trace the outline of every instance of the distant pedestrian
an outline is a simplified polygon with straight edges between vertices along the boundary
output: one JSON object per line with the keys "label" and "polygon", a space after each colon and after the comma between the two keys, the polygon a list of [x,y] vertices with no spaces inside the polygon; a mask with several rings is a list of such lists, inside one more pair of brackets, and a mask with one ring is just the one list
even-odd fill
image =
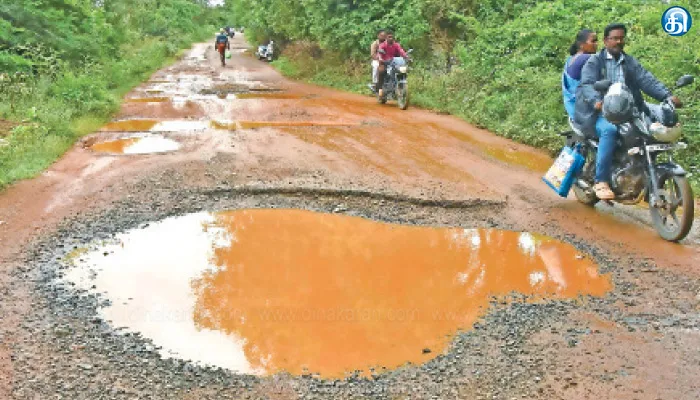
{"label": "distant pedestrian", "polygon": [[227,49],[230,50],[230,44],[229,39],[224,28],[221,28],[220,33],[216,36],[215,45],[215,49],[220,53],[220,57],[222,66],[225,66],[225,53]]}

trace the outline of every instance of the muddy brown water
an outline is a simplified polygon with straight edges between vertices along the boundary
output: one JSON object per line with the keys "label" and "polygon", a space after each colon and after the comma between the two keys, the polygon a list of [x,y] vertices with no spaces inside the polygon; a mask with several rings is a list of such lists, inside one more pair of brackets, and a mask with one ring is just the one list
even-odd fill
{"label": "muddy brown water", "polygon": [[318,127],[323,126],[327,127],[352,126],[359,126],[359,124],[328,121],[238,121],[242,129],[256,129],[272,127]]}
{"label": "muddy brown water", "polygon": [[163,355],[173,355],[242,372],[265,375],[285,371],[295,374],[310,372],[326,377],[341,377],[353,371],[369,372],[370,368],[393,369],[407,363],[420,364],[444,352],[455,332],[468,328],[487,311],[491,296],[504,297],[513,292],[531,296],[533,301],[574,298],[580,295],[602,296],[611,289],[610,277],[599,274],[595,262],[571,246],[537,234],[487,229],[438,228],[395,225],[353,217],[296,210],[272,210],[258,209],[215,213],[201,213],[167,220],[120,235],[114,243],[87,253],[79,252],[71,256],[76,267],[69,274],[69,280],[87,289],[95,284],[114,304],[103,311],[113,323],[141,333],[165,349]]}
{"label": "muddy brown water", "polygon": [[90,148],[94,151],[105,153],[116,153],[123,154],[125,151],[125,149],[134,144],[140,140],[140,138],[125,138],[111,141],[99,142],[94,144]]}
{"label": "muddy brown water", "polygon": [[302,96],[298,94],[282,93],[269,93],[261,92],[255,93],[248,93],[236,94],[236,98],[244,100],[245,99],[257,99],[280,100],[285,100],[302,99]]}
{"label": "muddy brown water", "polygon": [[150,131],[158,122],[157,120],[141,119],[130,119],[132,120],[117,121],[111,122],[106,125],[101,129],[104,131],[113,131],[134,132]]}

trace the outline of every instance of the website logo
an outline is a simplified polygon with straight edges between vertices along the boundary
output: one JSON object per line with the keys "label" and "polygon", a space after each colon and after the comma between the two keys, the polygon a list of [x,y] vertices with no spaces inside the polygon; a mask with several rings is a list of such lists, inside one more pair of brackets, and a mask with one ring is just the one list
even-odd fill
{"label": "website logo", "polygon": [[672,36],[683,36],[689,31],[692,25],[692,17],[688,11],[684,8],[679,6],[675,6],[666,10],[662,16],[662,26],[665,32]]}

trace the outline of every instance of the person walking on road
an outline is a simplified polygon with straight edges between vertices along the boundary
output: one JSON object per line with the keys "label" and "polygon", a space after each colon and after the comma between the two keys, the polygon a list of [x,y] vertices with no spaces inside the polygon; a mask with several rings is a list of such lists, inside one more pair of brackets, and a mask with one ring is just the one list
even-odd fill
{"label": "person walking on road", "polygon": [[230,50],[230,44],[228,36],[224,28],[221,28],[220,33],[216,36],[215,45],[215,49],[220,53],[220,57],[222,66],[225,66],[225,53],[227,49]]}

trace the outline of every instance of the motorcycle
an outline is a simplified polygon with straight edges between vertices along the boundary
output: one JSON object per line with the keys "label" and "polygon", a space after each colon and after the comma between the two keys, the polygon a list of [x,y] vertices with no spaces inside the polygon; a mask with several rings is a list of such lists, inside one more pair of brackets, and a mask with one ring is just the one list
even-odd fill
{"label": "motorcycle", "polygon": [[[681,135],[680,125],[674,104],[669,99],[659,104],[647,104],[649,110],[638,110],[633,101],[629,102],[629,118],[617,124],[619,136],[613,159],[611,189],[615,194],[615,202],[628,205],[647,201],[654,227],[662,238],[669,241],[678,241],[687,236],[692,226],[694,214],[694,197],[684,169],[673,161],[672,155],[673,151],[687,148],[686,144],[678,141]],[[592,207],[599,201],[593,188],[594,184],[596,156],[598,140],[595,134],[587,134],[574,122],[569,120],[572,131],[562,133],[567,139],[567,145],[578,150],[585,158],[585,164],[574,181],[572,188],[578,201]],[[622,84],[604,80],[594,83],[594,89],[602,93],[623,93],[632,98],[631,92]],[[683,75],[675,84],[679,88],[693,83],[694,77],[690,75]]]}
{"label": "motorcycle", "polygon": [[262,45],[258,46],[258,48],[255,54],[258,59],[261,60],[266,60],[269,62],[273,61],[274,53],[273,46],[273,42],[271,42],[266,46],[267,45]]}
{"label": "motorcycle", "polygon": [[[394,57],[393,60],[386,62],[387,66],[385,76],[383,88],[383,97],[379,96],[378,91],[373,91],[377,97],[379,103],[384,104],[390,99],[395,99],[398,103],[398,107],[403,110],[407,109],[409,100],[408,94],[407,75],[409,69],[408,64],[408,60],[402,57]],[[409,49],[406,54],[412,53],[413,49]],[[384,54],[384,50],[379,50],[380,53]]]}

